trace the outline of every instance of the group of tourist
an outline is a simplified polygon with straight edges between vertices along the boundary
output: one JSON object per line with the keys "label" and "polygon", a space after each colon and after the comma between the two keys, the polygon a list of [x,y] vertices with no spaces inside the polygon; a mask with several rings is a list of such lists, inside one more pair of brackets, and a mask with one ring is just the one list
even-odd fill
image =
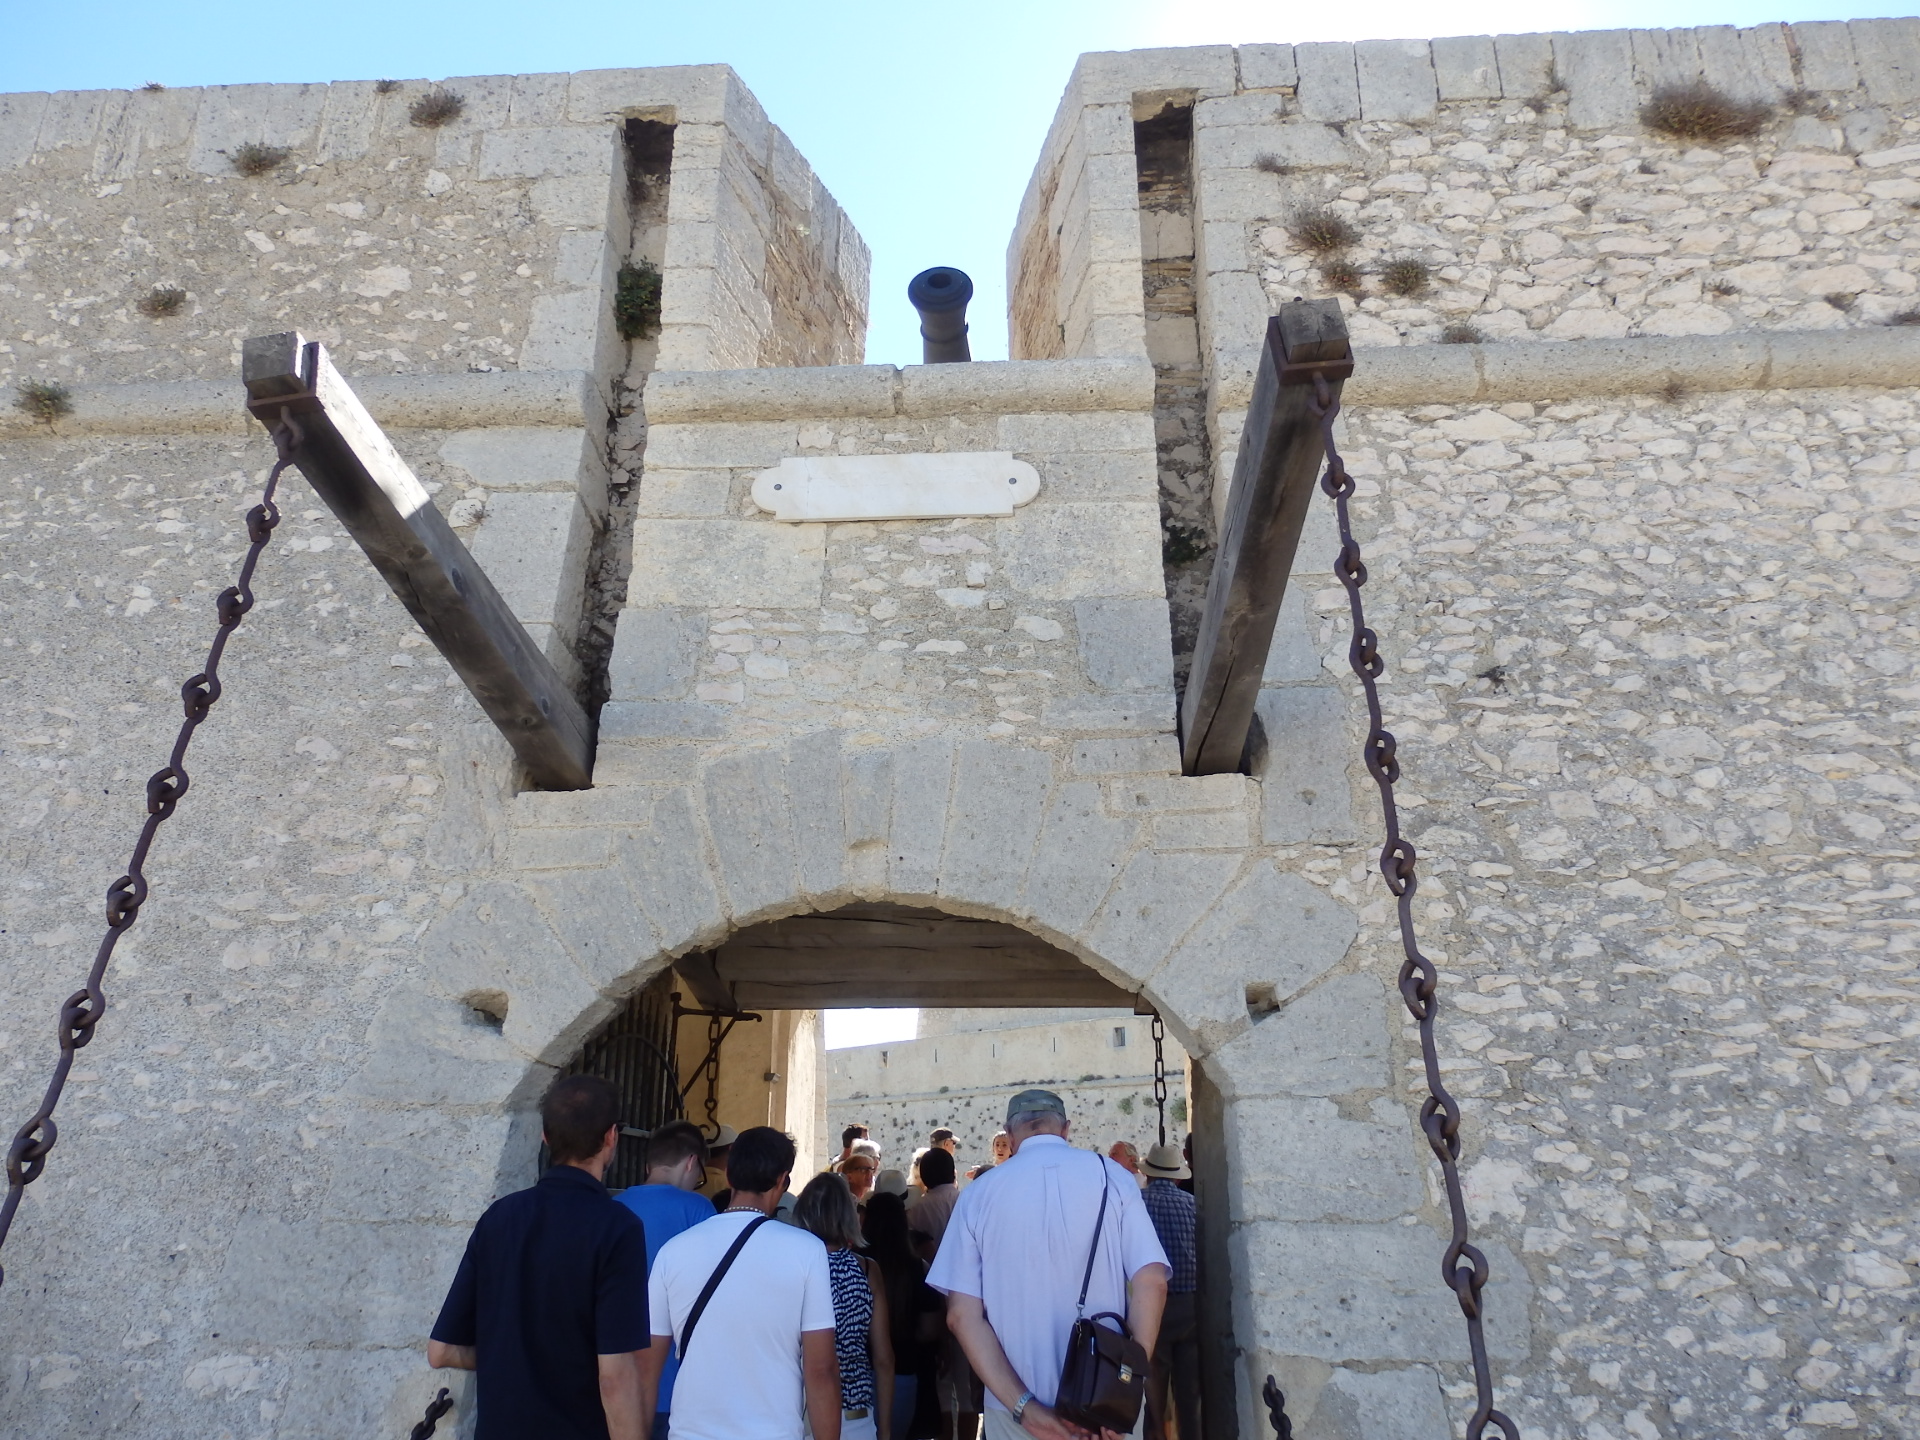
{"label": "group of tourist", "polygon": [[[796,1149],[791,1138],[765,1125],[709,1137],[688,1121],[667,1122],[647,1136],[646,1182],[613,1196],[602,1182],[620,1139],[615,1091],[603,1079],[575,1075],[556,1081],[542,1103],[543,1136],[553,1163],[534,1186],[494,1202],[476,1225],[428,1343],[430,1364],[477,1371],[476,1440],[922,1440],[973,1440],[984,1418],[984,1440],[1093,1440],[1052,1408],[1076,1317],[1111,1312],[1153,1359],[1146,1406],[1133,1434],[1199,1440],[1197,1368],[1193,1351],[1197,1221],[1183,1154],[1170,1145],[1106,1160],[1071,1146],[1064,1102],[1038,1088],[1013,1096],[992,1154],[960,1188],[953,1133],[936,1130],[909,1175],[888,1169],[862,1127],[849,1127],[833,1165],[790,1196]],[[712,1201],[700,1193],[719,1150],[726,1185]]]}

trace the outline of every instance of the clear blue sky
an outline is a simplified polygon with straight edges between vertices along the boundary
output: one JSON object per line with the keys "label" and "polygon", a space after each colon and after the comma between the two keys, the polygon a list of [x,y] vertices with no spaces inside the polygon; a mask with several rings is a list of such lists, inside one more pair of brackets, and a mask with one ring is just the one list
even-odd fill
{"label": "clear blue sky", "polygon": [[1471,0],[1445,8],[1402,0],[1359,0],[1308,8],[1234,0],[986,0],[938,6],[896,3],[609,3],[605,0],[470,0],[457,4],[330,0],[301,4],[199,0],[173,5],[117,0],[31,5],[19,0],[5,8],[0,91],[378,78],[422,78],[722,61],[735,67],[849,212],[874,252],[873,322],[868,356],[873,362],[916,363],[920,347],[903,289],[913,273],[934,263],[960,266],[975,278],[974,341],[978,359],[1005,357],[1004,253],[1020,197],[1075,57],[1083,51],[1169,45],[1398,37],[1528,30],[1755,23],[1904,13],[1900,6],[1798,0],[1788,13],[1744,0],[1571,0],[1547,10],[1517,0]]}

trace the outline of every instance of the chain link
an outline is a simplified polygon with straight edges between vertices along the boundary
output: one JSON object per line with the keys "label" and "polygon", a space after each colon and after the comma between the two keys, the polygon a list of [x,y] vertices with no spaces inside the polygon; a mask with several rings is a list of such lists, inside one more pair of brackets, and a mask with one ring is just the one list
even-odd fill
{"label": "chain link", "polygon": [[1165,1027],[1162,1018],[1157,1013],[1152,1016],[1151,1029],[1154,1052],[1153,1091],[1158,1117],[1159,1144],[1164,1146],[1168,1143],[1166,1121],[1167,1086],[1164,1052]]}
{"label": "chain link", "polygon": [[416,1423],[410,1432],[409,1440],[427,1440],[435,1434],[438,1421],[453,1408],[453,1401],[448,1388],[443,1387],[428,1405],[420,1422]]}
{"label": "chain link", "polygon": [[704,1104],[706,1119],[705,1129],[711,1144],[721,1134],[717,1120],[718,1088],[720,1073],[720,1050],[728,1029],[723,1029],[721,1016],[717,1013],[709,1016],[708,1047],[702,1070],[706,1085]]}
{"label": "chain link", "polygon": [[1348,594],[1352,623],[1349,661],[1364,690],[1370,724],[1362,756],[1380,791],[1385,833],[1379,868],[1396,902],[1403,959],[1397,986],[1418,1027],[1428,1095],[1421,1109],[1421,1128],[1442,1171],[1453,1232],[1442,1262],[1442,1278],[1455,1293],[1467,1325],[1478,1405],[1465,1430],[1466,1440],[1482,1440],[1490,1424],[1509,1440],[1518,1440],[1517,1426],[1494,1407],[1494,1389],[1485,1340],[1481,1298],[1490,1273],[1485,1254],[1471,1243],[1459,1169],[1461,1111],[1442,1081],[1433,1025],[1439,1008],[1436,966],[1419,951],[1412,910],[1417,883],[1415,846],[1401,835],[1393,787],[1400,775],[1394,736],[1384,726],[1376,679],[1385,671],[1376,633],[1366,625],[1361,590],[1369,576],[1352,532],[1349,502],[1356,488],[1337,450],[1333,427],[1340,408],[1324,376],[1315,375],[1311,411],[1322,427],[1327,465],[1320,486],[1335,504],[1341,546],[1334,570]]}
{"label": "chain link", "polygon": [[135,922],[149,891],[143,868],[160,825],[169,819],[191,785],[184,757],[194,733],[222,694],[217,671],[229,638],[254,604],[251,584],[256,566],[280,518],[274,498],[281,475],[291,463],[302,438],[296,422],[285,409],[272,432],[278,458],[266,478],[261,501],[248,512],[245,523],[250,543],[235,584],[215,598],[218,627],[202,669],[180,688],[184,717],[166,764],[146,781],[147,818],[140,831],[126,872],[107,888],[105,916],[107,928],[84,985],[61,1005],[58,1031],[59,1057],[37,1112],[14,1134],[6,1156],[7,1193],[0,1205],[0,1247],[4,1245],[27,1186],[40,1179],[59,1134],[53,1118],[78,1051],[90,1042],[107,1006],[103,983],[117,941]]}

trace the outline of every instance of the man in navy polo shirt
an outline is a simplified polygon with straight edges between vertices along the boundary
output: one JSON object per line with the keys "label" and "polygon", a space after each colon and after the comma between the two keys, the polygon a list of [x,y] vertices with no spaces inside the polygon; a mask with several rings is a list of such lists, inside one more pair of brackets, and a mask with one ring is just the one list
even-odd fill
{"label": "man in navy polo shirt", "polygon": [[476,1440],[642,1440],[654,1406],[644,1387],[637,1353],[650,1344],[644,1226],[634,1212],[616,1203],[601,1182],[619,1139],[617,1100],[611,1085],[596,1076],[574,1075],[556,1081],[541,1104],[543,1131],[553,1164],[533,1187],[497,1200],[477,1222],[428,1344],[429,1364],[477,1371]]}

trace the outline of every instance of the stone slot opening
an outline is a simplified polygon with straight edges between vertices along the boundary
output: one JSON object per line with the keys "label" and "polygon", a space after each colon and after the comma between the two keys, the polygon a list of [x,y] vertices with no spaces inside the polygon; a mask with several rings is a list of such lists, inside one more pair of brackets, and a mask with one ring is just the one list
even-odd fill
{"label": "stone slot opening", "polygon": [[[1192,100],[1167,100],[1134,123],[1146,344],[1156,374],[1154,416],[1163,541],[1163,571],[1171,615],[1176,684],[1183,689],[1200,623],[1216,538],[1210,484],[1211,455],[1206,426],[1206,389],[1198,334],[1195,261]],[[1136,116],[1148,107],[1137,102]]]}
{"label": "stone slot opening", "polygon": [[[636,491],[644,459],[646,427],[641,398],[645,380],[658,363],[658,333],[625,341],[625,361],[613,383],[604,441],[608,478],[605,513],[596,526],[587,561],[583,620],[578,644],[588,713],[596,721],[611,692],[610,665],[618,616],[625,603],[631,570]],[[621,127],[620,152],[624,169],[627,233],[611,263],[645,263],[661,269],[665,258],[669,195],[676,126],[662,121],[630,117]]]}
{"label": "stone slot opening", "polygon": [[[1106,1153],[1117,1138],[1134,1142],[1142,1158],[1158,1137],[1152,1090],[1151,1008],[1076,957],[1015,925],[897,904],[863,903],[744,927],[713,949],[684,955],[642,987],[584,1046],[562,1073],[596,1073],[612,1081],[623,1097],[623,1125],[638,1132],[681,1114],[704,1127],[772,1124],[794,1135],[800,1150],[795,1189],[839,1155],[841,1130],[854,1119],[867,1124],[883,1149],[882,1168],[907,1171],[937,1125],[957,1131],[960,1175],[987,1158],[1009,1094],[1033,1084],[1054,1089],[1068,1101],[1074,1145]],[[1177,1146],[1193,1130],[1196,1200],[1219,1221],[1201,1232],[1202,1371],[1209,1437],[1235,1435],[1235,1366],[1226,1240],[1227,1168],[1219,1125],[1225,1108],[1201,1066],[1168,1037],[1168,1141]],[[827,1051],[827,1011],[906,1008],[920,1011],[917,1035]],[[616,1189],[644,1182],[645,1137],[625,1134],[607,1182]],[[724,1029],[714,1068],[706,1066],[711,1040]],[[702,1188],[716,1194],[726,1182],[715,1170]]]}

